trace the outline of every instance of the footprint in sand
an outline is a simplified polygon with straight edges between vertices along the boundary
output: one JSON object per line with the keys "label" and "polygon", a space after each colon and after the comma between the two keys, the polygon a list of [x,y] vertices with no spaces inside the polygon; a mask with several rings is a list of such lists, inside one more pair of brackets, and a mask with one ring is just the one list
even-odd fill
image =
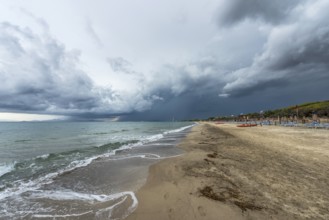
{"label": "footprint in sand", "polygon": [[168,214],[169,219],[173,219],[173,211],[175,211],[171,208],[169,208],[167,212]]}
{"label": "footprint in sand", "polygon": [[164,198],[166,201],[169,197],[169,193],[165,193],[164,196]]}
{"label": "footprint in sand", "polygon": [[206,213],[203,207],[202,206],[198,206],[198,210],[199,214],[203,217],[206,216]]}

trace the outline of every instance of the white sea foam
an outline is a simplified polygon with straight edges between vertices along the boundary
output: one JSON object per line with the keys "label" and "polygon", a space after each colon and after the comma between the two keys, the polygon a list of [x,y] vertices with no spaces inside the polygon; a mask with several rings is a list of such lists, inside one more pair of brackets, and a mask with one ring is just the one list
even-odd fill
{"label": "white sea foam", "polygon": [[187,129],[192,127],[196,125],[194,124],[187,126],[172,130],[164,132],[164,134],[167,134],[180,132]]}
{"label": "white sea foam", "polygon": [[170,143],[152,143],[152,145],[156,145],[167,146],[171,146],[176,144]]}
{"label": "white sea foam", "polygon": [[[34,180],[25,181],[21,180],[18,180],[12,183],[13,187],[7,188],[4,191],[0,192],[0,200],[9,197],[16,196],[28,191],[32,191],[37,189],[41,187],[43,185],[52,183],[54,178],[64,173],[69,172],[77,168],[82,167],[88,166],[92,161],[99,157],[100,156],[93,156],[95,157],[91,157],[84,160],[74,161],[69,164],[66,168],[58,170],[58,171],[50,173],[44,176],[40,176],[40,177]],[[112,153],[113,154],[108,154],[110,155],[114,154]]]}
{"label": "white sea foam", "polygon": [[34,190],[29,197],[31,198],[40,199],[47,198],[47,199],[63,201],[64,200],[76,200],[83,201],[87,202],[91,204],[94,204],[98,202],[104,202],[117,199],[124,196],[133,194],[131,193],[133,192],[122,192],[110,195],[100,194],[92,194],[82,193],[71,191],[54,191]]}
{"label": "white sea foam", "polygon": [[77,217],[82,216],[93,212],[91,211],[87,211],[89,212],[86,212],[75,214],[58,215],[42,214],[34,214],[33,217],[36,218],[48,218],[53,219],[58,218],[62,218]]}
{"label": "white sea foam", "polygon": [[110,195],[101,195],[80,193],[69,191],[34,191],[30,197],[36,199],[42,199],[47,198],[47,199],[63,201],[64,200],[76,200],[86,202],[90,204],[99,204],[99,202],[105,202],[119,200],[116,203],[110,206],[103,209],[99,209],[96,211],[91,210],[87,212],[67,214],[63,215],[59,215],[55,214],[54,215],[48,214],[34,214],[33,217],[36,218],[61,218],[76,217],[94,213],[95,217],[105,217],[102,215],[106,214],[106,217],[110,219],[113,211],[116,207],[120,205],[129,197],[131,198],[132,202],[131,204],[122,218],[126,217],[135,210],[138,204],[138,201],[134,193],[130,191],[122,192]]}
{"label": "white sea foam", "polygon": [[[44,218],[51,219],[55,218],[64,219],[81,216],[88,215],[94,216],[93,219],[105,219],[102,217],[106,216],[106,219],[111,219],[112,213],[114,209],[130,198],[129,205],[125,213],[119,218],[122,219],[126,217],[135,210],[138,204],[138,201],[134,193],[130,191],[121,192],[109,195],[101,194],[95,194],[83,193],[71,191],[63,191],[41,190],[32,190],[27,193],[22,195],[13,197],[9,206],[6,204],[2,204],[4,209],[0,211],[0,215],[9,219],[19,219],[23,216],[31,215],[33,219],[38,218]],[[27,203],[31,198],[34,202],[37,200],[41,200],[66,201],[75,201],[80,202],[77,204],[82,204],[87,203],[90,209],[88,211],[81,209],[81,213],[77,210],[63,214],[59,214],[53,208],[49,207],[40,207],[36,206],[36,210]],[[19,211],[11,205],[16,202],[19,202],[16,204],[21,204],[27,202],[22,208],[22,205]],[[99,209],[99,205],[103,203],[103,207],[110,201],[111,202],[108,207],[103,208],[104,209]],[[79,207],[80,205],[76,206]]]}
{"label": "white sea foam", "polygon": [[164,158],[159,155],[155,154],[150,154],[151,153],[147,154],[139,154],[131,155],[127,155],[116,157],[111,157],[106,160],[122,160],[135,158],[152,159],[160,159]]}
{"label": "white sea foam", "polygon": [[155,154],[137,154],[135,155],[127,155],[113,158],[109,158],[106,160],[122,160],[136,158],[140,158],[154,160],[159,160],[171,158],[182,156],[183,154],[176,155],[170,156],[162,156]]}
{"label": "white sea foam", "polygon": [[51,155],[49,154],[46,154],[38,156],[37,155],[36,159],[46,159]]}
{"label": "white sea foam", "polygon": [[[196,125],[194,124],[187,126],[176,129],[171,130],[161,133],[163,134],[158,134],[142,138],[143,139],[138,142],[133,144],[130,144],[124,145],[117,149],[113,151],[114,155],[118,151],[129,149],[136,147],[152,142],[154,142],[163,138],[164,138],[164,135],[174,133],[180,132],[192,127]],[[166,145],[173,145],[171,144],[163,144]],[[104,155],[107,156],[108,156],[108,154]]]}
{"label": "white sea foam", "polygon": [[155,134],[157,135],[153,135],[149,137],[146,137],[143,141],[143,142],[147,142],[156,141],[164,137],[164,135],[162,134]]}
{"label": "white sea foam", "polygon": [[[48,179],[52,180],[51,179],[63,173],[71,171],[77,168],[88,166],[91,163],[96,159],[101,158],[109,157],[115,155],[117,151],[119,151],[129,149],[143,145],[150,142],[156,141],[164,137],[164,134],[167,134],[180,132],[189,128],[193,127],[195,124],[191,125],[172,130],[164,132],[163,134],[158,134],[147,137],[136,143],[132,144],[128,144],[124,145],[119,148],[112,151],[104,154],[91,157],[84,160],[75,161],[71,162],[67,168],[55,173],[51,173],[45,176],[42,181]],[[160,158],[160,156],[156,154],[155,158]],[[144,158],[148,158],[146,156],[142,156]],[[141,156],[137,156],[137,157],[141,157]],[[150,159],[149,156],[148,159]]]}
{"label": "white sea foam", "polygon": [[15,168],[15,163],[10,163],[8,164],[0,164],[0,177],[6,174],[7,173],[8,173],[14,170]]}
{"label": "white sea foam", "polygon": [[[40,177],[34,180],[27,181],[23,181],[19,180],[12,183],[13,187],[7,188],[4,191],[0,192],[0,200],[12,196],[16,196],[28,191],[34,191],[38,189],[42,186],[46,184],[50,184],[54,178],[66,172],[68,172],[78,168],[87,166],[95,160],[95,159],[100,158],[109,157],[115,155],[117,151],[122,150],[129,149],[143,145],[150,142],[156,141],[164,137],[165,134],[175,133],[180,132],[184,130],[194,126],[195,124],[191,125],[168,131],[161,134],[158,134],[143,138],[142,140],[136,143],[124,145],[117,149],[107,153],[87,158],[83,160],[79,160],[71,162],[67,167]],[[14,168],[14,164],[10,164],[8,165],[0,165],[0,177],[6,173],[11,172]],[[163,159],[169,157],[161,157],[155,154],[151,155],[152,154],[145,154],[141,155],[133,155],[129,158],[138,157],[148,159]],[[46,159],[50,155],[46,154],[38,157]],[[126,159],[129,157],[121,158]]]}
{"label": "white sea foam", "polygon": [[107,218],[105,219],[110,219],[112,215],[113,209],[119,205],[121,205],[127,198],[127,196],[126,196],[124,197],[120,200],[120,201],[113,205],[109,207],[102,209],[98,210],[95,215],[98,219],[102,219]]}

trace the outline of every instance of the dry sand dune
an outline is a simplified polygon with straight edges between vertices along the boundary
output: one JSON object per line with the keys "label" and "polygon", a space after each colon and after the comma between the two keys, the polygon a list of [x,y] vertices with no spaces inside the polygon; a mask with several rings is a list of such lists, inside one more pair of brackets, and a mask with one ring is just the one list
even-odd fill
{"label": "dry sand dune", "polygon": [[329,132],[325,130],[316,130],[295,128],[271,127],[239,128],[233,125],[223,125],[201,124],[192,129],[191,133],[180,145],[186,152],[183,156],[165,160],[151,167],[148,181],[137,194],[140,203],[138,209],[127,219],[178,219],[329,219]]}

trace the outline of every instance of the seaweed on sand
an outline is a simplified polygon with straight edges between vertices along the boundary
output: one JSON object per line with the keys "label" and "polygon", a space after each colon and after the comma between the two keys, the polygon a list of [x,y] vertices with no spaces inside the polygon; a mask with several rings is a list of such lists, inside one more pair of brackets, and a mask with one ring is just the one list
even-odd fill
{"label": "seaweed on sand", "polygon": [[206,155],[210,158],[217,158],[218,154],[217,152],[213,152],[212,154],[208,154]]}
{"label": "seaweed on sand", "polygon": [[207,186],[203,187],[205,188],[199,190],[202,196],[204,196],[213,200],[225,202],[226,201],[225,198],[221,197],[215,193],[214,192],[212,188],[213,187]]}
{"label": "seaweed on sand", "polygon": [[252,210],[261,210],[264,208],[253,203],[252,202],[242,199],[238,191],[235,190],[231,188],[227,187],[222,188],[223,191],[221,192],[216,193],[211,186],[206,186],[198,191],[202,194],[201,195],[213,200],[223,202],[230,201],[237,206],[243,211]]}

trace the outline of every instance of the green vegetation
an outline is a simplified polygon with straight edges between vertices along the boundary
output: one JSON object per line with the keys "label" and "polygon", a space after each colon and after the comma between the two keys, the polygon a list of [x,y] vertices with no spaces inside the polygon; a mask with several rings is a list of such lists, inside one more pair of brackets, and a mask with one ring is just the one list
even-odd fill
{"label": "green vegetation", "polygon": [[285,108],[273,110],[269,110],[264,112],[264,117],[274,117],[283,116],[288,117],[292,116],[305,117],[312,117],[313,114],[317,114],[320,117],[329,117],[329,100],[325,101],[322,101],[309,103],[299,104],[301,105],[292,106]]}
{"label": "green vegetation", "polygon": [[211,117],[205,120],[211,121],[222,120],[230,120],[235,119],[241,117],[247,117],[251,119],[268,118],[287,117],[298,116],[298,118],[311,118],[313,114],[317,114],[318,117],[323,118],[329,118],[329,100],[325,101],[322,101],[306,103],[301,104],[284,108],[272,110],[265,110],[267,111],[256,113],[258,112],[244,114],[243,116],[225,116]]}

